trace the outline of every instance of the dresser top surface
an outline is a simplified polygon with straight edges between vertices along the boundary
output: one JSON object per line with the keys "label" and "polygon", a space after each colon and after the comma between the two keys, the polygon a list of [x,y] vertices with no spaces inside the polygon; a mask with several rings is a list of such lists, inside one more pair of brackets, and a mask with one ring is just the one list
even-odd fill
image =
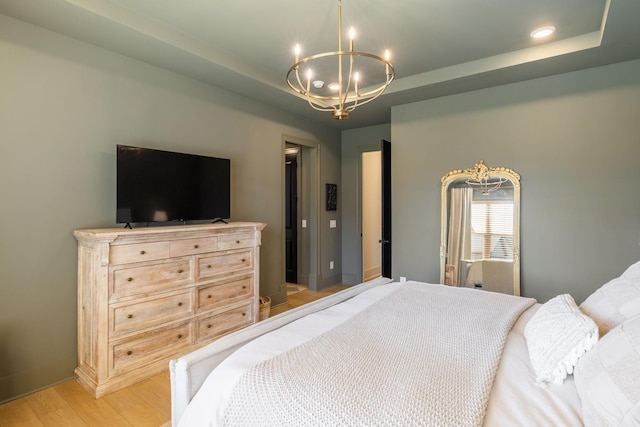
{"label": "dresser top surface", "polygon": [[157,238],[161,239],[164,236],[169,239],[174,238],[178,235],[185,238],[194,236],[219,235],[234,233],[262,231],[266,226],[266,223],[256,222],[231,222],[227,224],[223,223],[207,224],[196,224],[172,226],[156,226],[132,228],[108,228],[78,229],[73,231],[74,236],[79,240],[107,241],[108,242],[122,239]]}

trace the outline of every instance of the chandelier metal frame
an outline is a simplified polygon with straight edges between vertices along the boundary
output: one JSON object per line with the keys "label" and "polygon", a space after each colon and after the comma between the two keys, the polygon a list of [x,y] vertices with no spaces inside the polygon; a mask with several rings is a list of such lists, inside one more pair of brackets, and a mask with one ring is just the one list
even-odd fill
{"label": "chandelier metal frame", "polygon": [[[291,89],[305,97],[310,106],[316,110],[326,112],[331,111],[334,119],[339,120],[347,119],[350,113],[358,107],[371,102],[382,94],[394,79],[395,75],[395,70],[388,57],[388,50],[386,58],[370,53],[355,51],[353,36],[349,41],[349,50],[342,50],[342,9],[341,0],[338,0],[338,50],[312,55],[299,60],[297,48],[294,63],[288,70],[286,78],[288,84]],[[322,94],[315,90],[314,81],[310,72],[312,63],[320,59],[336,56],[338,68],[337,83],[337,94]],[[359,73],[354,69],[357,57],[373,59],[383,64],[385,70],[384,81],[362,89],[359,85]],[[300,78],[301,66],[308,66],[306,78]],[[343,77],[344,66],[348,67],[346,86]]]}
{"label": "chandelier metal frame", "polygon": [[488,195],[492,192],[498,190],[506,182],[510,181],[509,177],[497,175],[496,172],[509,173],[513,173],[519,180],[519,175],[518,175],[506,168],[490,168],[484,164],[484,160],[480,160],[474,167],[464,171],[470,176],[465,181],[470,187],[477,191],[479,191],[484,195]]}

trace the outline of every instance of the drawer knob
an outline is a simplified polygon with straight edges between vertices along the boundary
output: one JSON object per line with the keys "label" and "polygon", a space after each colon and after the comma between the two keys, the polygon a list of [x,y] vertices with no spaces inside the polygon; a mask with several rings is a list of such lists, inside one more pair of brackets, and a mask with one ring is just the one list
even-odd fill
{"label": "drawer knob", "polygon": [[183,271],[184,270],[180,269],[178,271],[179,274],[183,273]]}
{"label": "drawer knob", "polygon": [[243,311],[242,316],[246,316],[246,312],[245,314]]}
{"label": "drawer knob", "polygon": [[210,299],[212,298],[212,295],[207,295],[207,298]]}
{"label": "drawer knob", "polygon": [[210,269],[212,268],[212,265],[207,265],[207,268]]}
{"label": "drawer knob", "polygon": [[246,285],[244,285],[243,284],[242,289],[246,289]]}
{"label": "drawer knob", "polygon": [[140,253],[142,255],[146,254],[146,251],[145,250],[141,250]]}
{"label": "drawer knob", "polygon": [[209,324],[208,323],[207,328],[211,328],[212,326],[213,325]]}
{"label": "drawer knob", "polygon": [[179,301],[178,306],[182,306],[183,304],[184,303],[180,302]]}
{"label": "drawer knob", "polygon": [[130,314],[126,317],[129,319],[133,318],[133,314]]}
{"label": "drawer knob", "polygon": [[243,258],[241,261],[243,263],[247,260]]}
{"label": "drawer knob", "polygon": [[236,244],[240,244],[240,241],[238,240],[236,240]]}
{"label": "drawer knob", "polygon": [[200,246],[196,244],[192,247],[194,247],[194,249],[198,249],[199,247]]}
{"label": "drawer knob", "polygon": [[133,281],[133,279],[134,278],[130,277],[126,280],[129,282]]}
{"label": "drawer knob", "polygon": [[132,355],[133,353],[131,350],[127,351],[126,355],[127,354],[128,355]]}
{"label": "drawer knob", "polygon": [[180,334],[176,337],[179,339],[183,338],[182,337],[182,334]]}

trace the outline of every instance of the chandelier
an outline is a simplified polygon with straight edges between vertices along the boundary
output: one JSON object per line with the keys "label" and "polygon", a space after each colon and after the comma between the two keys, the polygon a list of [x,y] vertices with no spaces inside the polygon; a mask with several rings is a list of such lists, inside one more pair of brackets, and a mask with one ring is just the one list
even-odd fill
{"label": "chandelier", "polygon": [[296,92],[304,96],[311,107],[319,111],[331,111],[334,119],[343,120],[349,118],[349,113],[358,107],[372,101],[382,94],[392,81],[395,75],[394,69],[389,60],[391,55],[387,49],[383,57],[368,53],[354,51],[355,30],[350,28],[348,50],[343,50],[342,33],[342,11],[341,0],[338,0],[338,50],[313,55],[300,59],[301,47],[296,44],[294,63],[287,73],[287,83]]}

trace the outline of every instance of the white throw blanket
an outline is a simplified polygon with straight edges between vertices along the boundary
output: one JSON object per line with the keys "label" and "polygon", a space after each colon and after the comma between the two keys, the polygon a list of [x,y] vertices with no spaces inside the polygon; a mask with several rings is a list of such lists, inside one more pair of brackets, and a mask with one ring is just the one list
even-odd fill
{"label": "white throw blanket", "polygon": [[507,334],[521,313],[533,304],[535,300],[476,290],[409,282],[385,299],[371,306],[344,323],[317,338],[253,367],[242,376],[233,390],[224,418],[226,425],[257,426],[397,425],[460,426],[481,426],[493,382]]}

